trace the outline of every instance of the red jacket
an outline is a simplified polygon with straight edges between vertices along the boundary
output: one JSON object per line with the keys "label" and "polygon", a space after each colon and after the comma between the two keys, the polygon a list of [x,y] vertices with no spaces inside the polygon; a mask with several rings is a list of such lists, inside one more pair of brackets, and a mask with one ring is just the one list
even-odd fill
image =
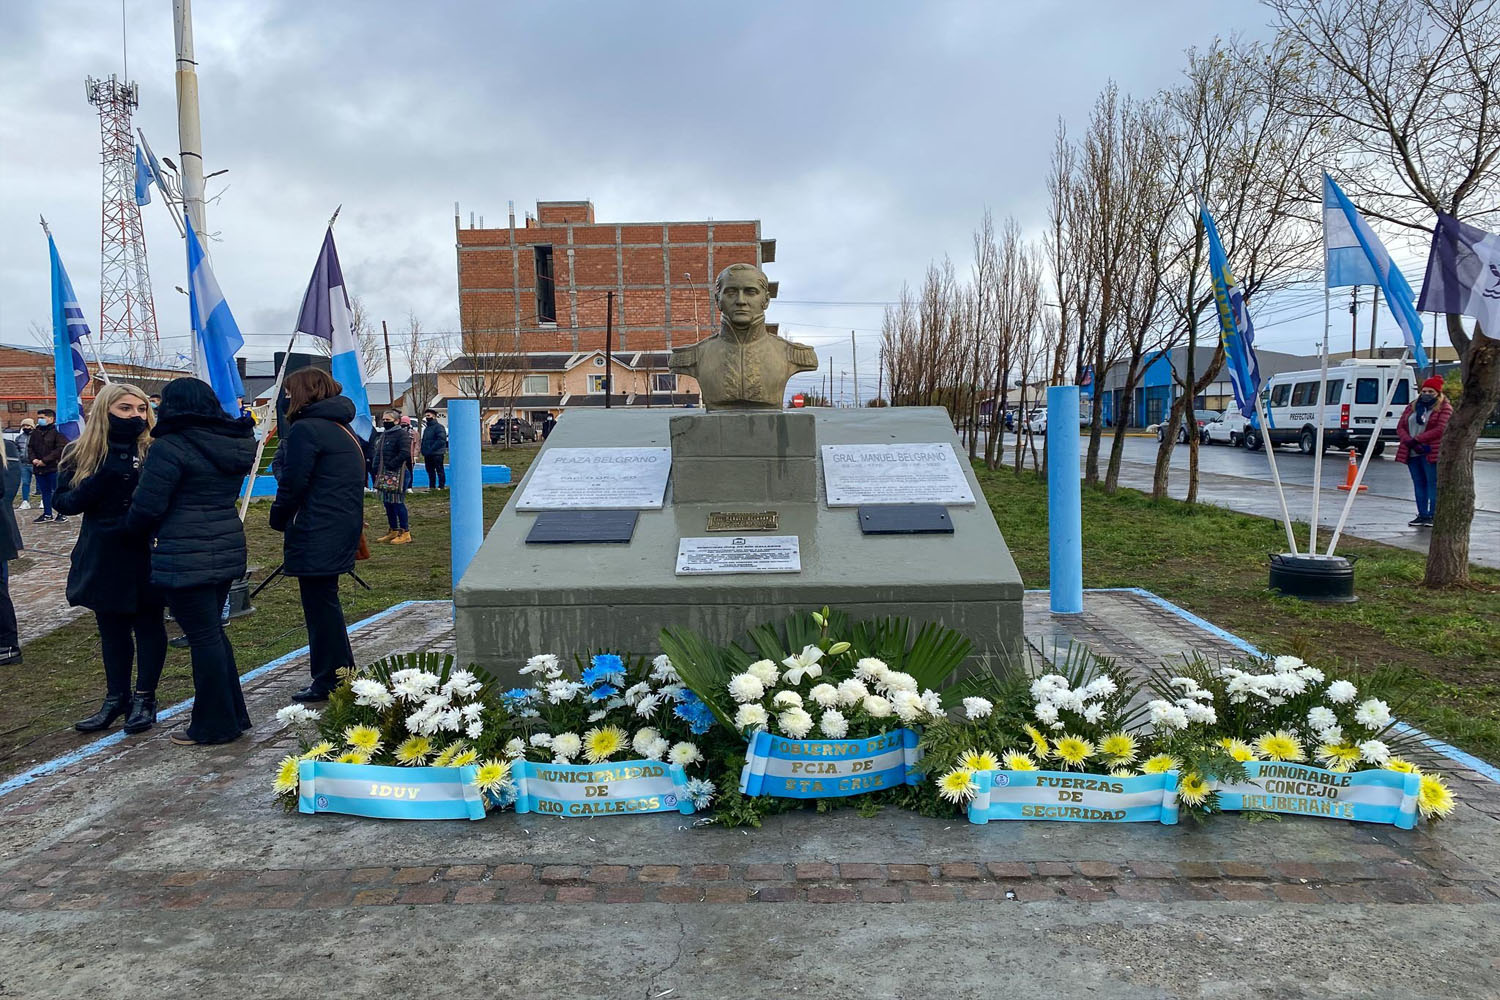
{"label": "red jacket", "polygon": [[1397,431],[1400,442],[1395,459],[1399,463],[1406,463],[1411,452],[1409,447],[1414,444],[1430,445],[1430,450],[1426,456],[1428,463],[1437,463],[1442,436],[1454,409],[1451,403],[1445,396],[1441,396],[1429,415],[1425,426],[1421,433],[1414,437],[1409,432],[1408,425],[1415,403],[1409,403],[1398,420]]}

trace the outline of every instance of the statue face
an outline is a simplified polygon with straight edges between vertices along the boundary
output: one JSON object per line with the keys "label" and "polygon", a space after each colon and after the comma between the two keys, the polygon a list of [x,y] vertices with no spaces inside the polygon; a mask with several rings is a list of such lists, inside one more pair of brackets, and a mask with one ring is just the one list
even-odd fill
{"label": "statue face", "polygon": [[763,320],[769,299],[767,292],[762,287],[760,278],[755,271],[747,269],[736,269],[727,275],[718,294],[718,302],[721,313],[735,327],[743,328]]}

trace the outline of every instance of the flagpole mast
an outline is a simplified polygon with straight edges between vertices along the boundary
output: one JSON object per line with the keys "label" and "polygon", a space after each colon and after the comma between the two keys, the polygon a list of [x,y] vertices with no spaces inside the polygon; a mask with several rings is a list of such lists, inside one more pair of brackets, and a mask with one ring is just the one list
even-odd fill
{"label": "flagpole mast", "polygon": [[1410,354],[1409,347],[1403,353],[1388,386],[1367,446],[1357,470],[1355,479],[1352,485],[1331,538],[1326,555],[1331,557],[1338,542],[1369,463],[1374,455],[1386,414],[1391,406],[1397,385],[1404,382],[1404,368]]}
{"label": "flagpole mast", "polygon": [[[1312,486],[1312,508],[1310,522],[1308,550],[1309,554],[1316,554],[1317,548],[1318,522],[1326,411],[1330,310],[1330,292],[1327,281],[1326,225],[1325,228],[1325,276],[1324,289],[1325,321],[1321,353],[1320,377],[1317,392],[1318,399]],[[1272,447],[1268,437],[1266,446]]]}
{"label": "flagpole mast", "polygon": [[[176,52],[176,79],[182,196],[185,225],[193,228],[202,247],[207,247],[207,231],[204,198],[204,178],[198,92],[190,0],[173,0],[174,28]],[[208,367],[200,337],[196,334],[192,337],[194,374],[207,382]],[[193,317],[191,328],[197,330],[197,318]]]}
{"label": "flagpole mast", "polygon": [[1265,448],[1281,508],[1282,520],[1291,553],[1294,557],[1299,554],[1297,548],[1285,495],[1274,455],[1274,447],[1267,433],[1268,425],[1261,395],[1256,391],[1255,398],[1256,411],[1259,419]]}

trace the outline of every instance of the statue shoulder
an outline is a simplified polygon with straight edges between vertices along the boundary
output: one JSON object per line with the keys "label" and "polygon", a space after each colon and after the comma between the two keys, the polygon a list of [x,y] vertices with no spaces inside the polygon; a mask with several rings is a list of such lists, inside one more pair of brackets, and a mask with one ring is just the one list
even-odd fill
{"label": "statue shoulder", "polygon": [[788,359],[794,364],[809,369],[814,369],[818,367],[819,362],[815,347],[787,340],[786,342]]}
{"label": "statue shoulder", "polygon": [[697,366],[699,358],[699,343],[683,347],[673,348],[669,360],[669,369],[674,371],[683,370],[690,371]]}

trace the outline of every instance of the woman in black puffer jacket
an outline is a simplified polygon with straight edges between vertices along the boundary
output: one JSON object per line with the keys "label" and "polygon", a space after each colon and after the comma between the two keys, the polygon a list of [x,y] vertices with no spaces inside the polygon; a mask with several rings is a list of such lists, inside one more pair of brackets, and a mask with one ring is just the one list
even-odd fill
{"label": "woman in black puffer jacket", "polygon": [[353,570],[363,523],[365,461],[364,450],[349,427],[356,414],[352,401],[340,395],[341,385],[321,369],[306,368],[286,379],[288,433],[281,446],[282,464],[277,493],[268,517],[271,529],[284,532],[283,574],[297,578],[309,637],[310,685],[292,695],[294,702],[324,701],[337,683],[336,670],[355,665],[338,594],[339,576]]}
{"label": "woman in black puffer jacket", "polygon": [[180,377],[164,387],[151,447],[127,516],[129,530],[152,537],[151,581],[165,592],[167,604],[190,642],[195,693],[190,724],[171,733],[171,741],[181,746],[232,742],[251,727],[231,647],[220,620],[231,583],[245,573],[247,558],[246,540],[235,502],[254,463],[255,444],[251,417],[229,418],[206,382]]}

